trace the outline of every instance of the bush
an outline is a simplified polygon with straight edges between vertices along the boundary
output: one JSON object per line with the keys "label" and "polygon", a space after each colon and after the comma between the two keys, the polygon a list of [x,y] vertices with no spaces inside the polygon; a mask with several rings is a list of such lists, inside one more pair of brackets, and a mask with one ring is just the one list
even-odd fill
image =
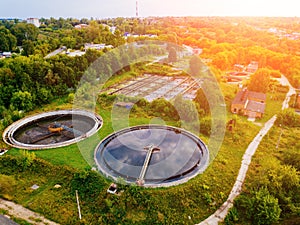
{"label": "bush", "polygon": [[21,110],[28,111],[32,110],[34,105],[33,102],[33,98],[31,94],[32,93],[26,92],[28,91],[22,92],[23,91],[19,91],[14,93],[13,94],[11,100],[11,105],[15,108]]}
{"label": "bush", "polygon": [[200,123],[200,132],[201,134],[209,136],[211,133],[211,128],[212,122],[210,117],[203,117],[205,118],[201,118]]}
{"label": "bush", "polygon": [[231,208],[226,217],[224,221],[226,225],[231,225],[235,224],[238,220],[238,212],[236,208],[234,207],[232,208]]}
{"label": "bush", "polygon": [[34,152],[30,152],[25,150],[23,150],[22,155],[22,157],[20,161],[19,160],[19,164],[22,170],[23,171],[32,166],[32,164],[33,164],[36,157]]}
{"label": "bush", "polygon": [[87,171],[78,172],[74,174],[74,178],[71,182],[71,189],[74,194],[77,189],[79,194],[87,200],[94,201],[93,197],[99,193],[107,184],[100,174],[94,171],[86,170]]}
{"label": "bush", "polygon": [[280,125],[290,127],[299,127],[300,125],[300,116],[296,114],[294,110],[289,108],[288,108],[279,113],[275,122],[276,125]]}
{"label": "bush", "polygon": [[253,192],[249,195],[241,195],[236,201],[236,205],[238,209],[245,213],[248,220],[251,221],[251,224],[256,225],[269,225],[274,223],[278,221],[280,217],[281,211],[280,207],[279,206],[278,199],[271,195],[268,190],[267,188],[263,187],[264,188],[260,188],[257,192]]}
{"label": "bush", "polygon": [[75,96],[75,94],[74,93],[70,93],[68,96],[68,101],[69,103],[73,103]]}
{"label": "bush", "polygon": [[0,174],[0,195],[1,195],[7,199],[12,199],[9,196],[12,194],[15,189],[15,185],[16,183],[15,179],[11,176],[7,176],[7,175]]}

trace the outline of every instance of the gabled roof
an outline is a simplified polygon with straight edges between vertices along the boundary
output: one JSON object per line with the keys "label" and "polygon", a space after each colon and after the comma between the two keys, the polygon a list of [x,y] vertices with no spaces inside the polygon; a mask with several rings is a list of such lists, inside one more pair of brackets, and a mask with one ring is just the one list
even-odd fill
{"label": "gabled roof", "polygon": [[247,89],[242,89],[244,90],[239,91],[233,101],[232,104],[245,104],[247,100],[252,99],[259,99],[257,100],[266,102],[266,94],[259,92],[248,91]]}
{"label": "gabled roof", "polygon": [[249,111],[263,113],[265,112],[265,108],[266,104],[265,103],[261,103],[256,101],[251,101],[252,100],[248,101],[248,102],[245,108],[246,108],[247,111]]}
{"label": "gabled roof", "polygon": [[244,89],[240,91],[239,91],[233,101],[232,104],[245,104],[247,100],[248,94],[248,90]]}
{"label": "gabled roof", "polygon": [[259,92],[257,92],[249,91],[248,98],[253,98],[258,99],[264,101],[266,100],[266,94]]}

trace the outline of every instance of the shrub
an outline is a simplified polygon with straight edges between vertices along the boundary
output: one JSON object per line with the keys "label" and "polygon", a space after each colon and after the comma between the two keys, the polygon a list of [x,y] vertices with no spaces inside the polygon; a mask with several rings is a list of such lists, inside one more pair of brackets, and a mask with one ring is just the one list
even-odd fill
{"label": "shrub", "polygon": [[238,208],[245,212],[247,219],[251,221],[251,224],[256,225],[269,225],[274,223],[278,221],[280,217],[281,211],[280,207],[279,206],[278,199],[271,195],[268,190],[267,188],[263,187],[264,188],[260,188],[257,192],[253,192],[249,195],[242,195],[236,200],[236,204]]}
{"label": "shrub", "polygon": [[73,103],[75,96],[75,94],[73,93],[69,93],[68,97],[68,101],[69,103]]}
{"label": "shrub", "polygon": [[231,225],[235,224],[238,220],[238,212],[236,208],[234,207],[232,208],[231,208],[226,217],[224,221],[226,225]]}
{"label": "shrub", "polygon": [[25,150],[23,150],[22,155],[22,157],[20,161],[19,161],[21,169],[24,170],[25,170],[32,165],[36,157],[34,152],[30,152]]}
{"label": "shrub", "polygon": [[299,115],[297,115],[293,109],[288,108],[279,113],[275,122],[276,125],[280,125],[290,127],[299,127],[300,123],[300,119]]}
{"label": "shrub", "polygon": [[88,199],[93,202],[93,196],[97,195],[99,192],[103,190],[104,186],[106,186],[107,185],[104,179],[105,178],[102,178],[100,174],[94,171],[86,170],[84,171],[78,172],[74,174],[74,178],[71,182],[71,189],[74,194],[77,189],[78,193],[86,199]]}
{"label": "shrub", "polygon": [[16,183],[14,178],[12,176],[8,176],[6,175],[0,174],[0,194],[4,197],[10,200],[10,197],[9,197],[13,192],[15,188],[14,188]]}

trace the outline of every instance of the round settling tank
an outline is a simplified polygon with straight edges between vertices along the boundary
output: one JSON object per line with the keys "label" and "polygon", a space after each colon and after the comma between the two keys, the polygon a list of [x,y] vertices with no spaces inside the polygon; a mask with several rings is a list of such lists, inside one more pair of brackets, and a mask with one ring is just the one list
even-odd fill
{"label": "round settling tank", "polygon": [[116,181],[120,179],[124,180],[127,184],[135,183],[141,186],[152,187],[171,186],[183,183],[194,177],[206,169],[209,161],[209,152],[205,144],[197,137],[188,131],[169,126],[155,125],[143,125],[124,129],[114,133],[105,138],[96,148],[94,158],[100,172],[106,176]]}
{"label": "round settling tank", "polygon": [[7,127],[3,134],[3,138],[6,143],[16,148],[29,149],[45,149],[66,146],[84,139],[96,133],[102,127],[102,121],[101,117],[91,112],[83,110],[62,110],[58,111],[52,111],[39,114],[24,118],[14,123]]}

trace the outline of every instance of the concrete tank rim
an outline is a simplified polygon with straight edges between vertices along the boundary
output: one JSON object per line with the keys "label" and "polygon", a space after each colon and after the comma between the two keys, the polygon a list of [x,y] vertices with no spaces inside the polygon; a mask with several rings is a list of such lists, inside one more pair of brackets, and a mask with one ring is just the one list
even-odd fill
{"label": "concrete tank rim", "polygon": [[[204,148],[205,152],[205,162],[201,169],[196,173],[190,176],[183,179],[173,181],[165,183],[149,183],[144,185],[143,187],[148,188],[152,188],[167,187],[176,186],[185,183],[194,178],[200,174],[201,174],[208,168],[209,162],[209,150],[207,146],[202,139],[191,132],[182,128],[180,128],[173,126],[168,125],[148,124],[140,124],[142,125],[138,125],[124,128],[114,132],[108,135],[99,142],[94,151],[94,162],[98,170],[101,174],[107,178],[117,182],[119,177],[116,177],[106,172],[99,163],[96,158],[98,150],[101,144],[112,136],[116,134],[117,133],[121,133],[121,134],[127,131],[135,130],[141,127],[150,127],[163,128],[161,127],[167,128],[165,127],[170,128],[174,130],[179,130],[183,132],[194,139],[197,139],[197,141],[200,141]],[[125,181],[127,185],[130,185],[134,183]]]}
{"label": "concrete tank rim", "polygon": [[[51,149],[55,148],[64,147],[76,143],[93,135],[102,128],[103,124],[103,120],[101,116],[94,112],[86,110],[80,109],[63,109],[61,110],[54,110],[43,112],[32,114],[10,124],[4,131],[2,135],[2,139],[3,139],[5,143],[12,147],[20,149],[32,150]],[[92,129],[91,129],[84,135],[74,138],[70,140],[59,143],[56,143],[48,145],[32,145],[19,142],[15,140],[12,143],[10,139],[14,133],[14,132],[27,123],[40,119],[57,115],[65,115],[63,114],[77,115],[89,117],[90,119],[94,120],[95,124]]]}

